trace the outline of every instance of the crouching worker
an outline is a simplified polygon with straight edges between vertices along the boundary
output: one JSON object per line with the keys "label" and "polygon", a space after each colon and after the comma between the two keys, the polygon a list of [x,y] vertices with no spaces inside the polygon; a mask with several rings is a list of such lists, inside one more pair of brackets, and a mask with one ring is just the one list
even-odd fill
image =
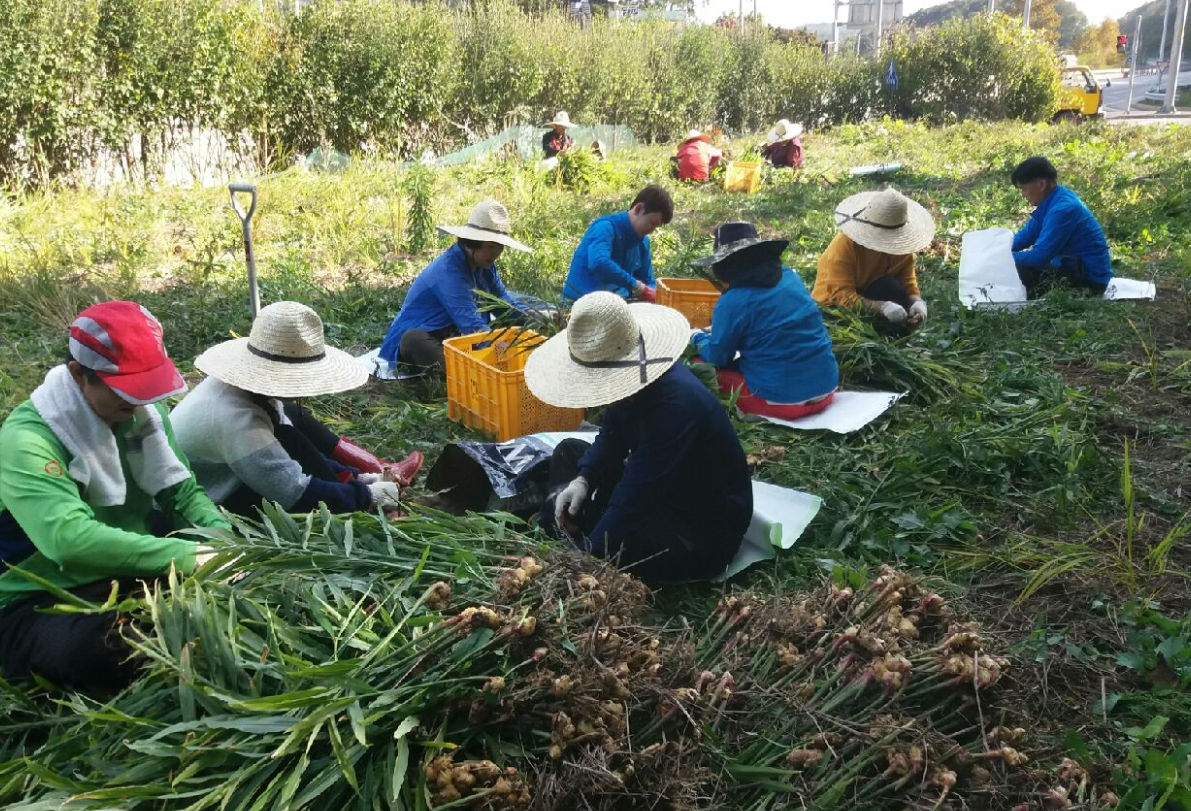
{"label": "crouching worker", "polygon": [[1028,222],[1015,235],[1012,246],[1015,265],[1030,300],[1042,296],[1058,282],[1095,295],[1103,295],[1113,277],[1110,254],[1104,233],[1096,218],[1074,192],[1058,183],[1058,171],[1046,157],[1031,157],[1016,167],[1010,178],[1027,202],[1035,208]]}
{"label": "crouching worker", "polygon": [[803,149],[800,137],[803,131],[803,125],[796,123],[792,123],[785,118],[776,123],[767,135],[762,150],[762,157],[776,168],[784,167],[798,169],[803,168]]}
{"label": "crouching worker", "polygon": [[681,181],[703,182],[709,179],[711,170],[719,163],[723,156],[723,151],[710,145],[710,137],[702,131],[693,129],[687,133],[686,139],[679,145],[674,161],[676,176]]}
{"label": "crouching worker", "polygon": [[50,370],[41,385],[10,414],[0,430],[0,671],[5,679],[23,679],[36,674],[64,688],[103,693],[115,692],[135,679],[137,664],[117,628],[117,614],[53,614],[42,611],[62,601],[10,566],[92,602],[104,603],[115,581],[125,596],[138,590],[139,582],[166,576],[172,567],[185,574],[194,571],[201,549],[195,542],[163,534],[192,527],[232,529],[198,484],[176,442],[167,412],[159,401],[186,391],[186,384],[166,354],[161,324],[137,303],[118,301],[95,305],[81,312],[70,327],[68,361]]}
{"label": "crouching worker", "polygon": [[457,238],[457,242],[421,271],[411,286],[399,312],[389,328],[378,356],[392,366],[399,362],[410,367],[442,370],[445,365],[444,341],[449,338],[485,331],[493,317],[493,311],[481,309],[476,290],[503,301],[516,314],[528,303],[506,289],[495,264],[506,246],[529,254],[532,249],[511,237],[510,219],[506,207],[492,198],[475,205],[465,226],[439,226],[439,230]]}
{"label": "crouching worker", "polygon": [[915,254],[933,243],[935,225],[929,211],[890,187],[880,192],[866,192],[851,196],[840,203],[834,213],[839,232],[819,259],[813,297],[822,306],[859,307],[875,317],[878,331],[887,334],[906,334],[918,328],[927,318],[928,310],[918,287]]}
{"label": "crouching worker", "polygon": [[298,399],[345,391],[359,387],[368,380],[368,371],[345,352],[325,345],[322,321],[312,309],[296,302],[277,302],[262,309],[253,323],[249,337],[227,341],[209,349],[197,358],[194,365],[208,376],[172,413],[179,442],[190,458],[198,478],[214,501],[237,515],[255,517],[263,501],[272,501],[293,512],[310,512],[323,502],[334,514],[398,507],[399,485],[406,485],[415,477],[424,459],[418,451],[402,462],[390,465],[337,435],[294,402]]}
{"label": "crouching worker", "polygon": [[743,451],[723,407],[679,359],[689,338],[689,324],[679,312],[658,305],[629,304],[613,293],[599,292],[582,297],[572,310],[567,329],[538,348],[528,358],[524,377],[532,395],[551,405],[573,408],[607,406],[598,436],[590,446],[581,440],[565,440],[554,450],[550,470],[551,496],[540,511],[540,525],[554,537],[568,536],[584,551],[616,561],[649,583],[710,578],[722,573],[737,551],[752,518],[751,479]]}
{"label": "crouching worker", "polygon": [[786,240],[762,240],[752,224],[734,221],[716,229],[714,254],[693,263],[711,267],[714,275],[728,287],[714,307],[710,332],[692,330],[691,342],[702,358],[716,366],[720,390],[738,392],[737,406],[741,412],[786,419],[798,419],[821,411],[829,405],[839,382],[839,371],[822,315],[797,273],[781,264],[781,255],[789,244]]}
{"label": "crouching worker", "polygon": [[574,301],[586,294],[597,291],[610,291],[624,298],[634,297],[652,303],[656,296],[656,284],[652,271],[652,259],[649,235],[659,227],[670,222],[674,213],[674,204],[668,192],[656,185],[649,185],[636,196],[628,210],[599,218],[589,226],[572,258],[562,297],[568,301]]}

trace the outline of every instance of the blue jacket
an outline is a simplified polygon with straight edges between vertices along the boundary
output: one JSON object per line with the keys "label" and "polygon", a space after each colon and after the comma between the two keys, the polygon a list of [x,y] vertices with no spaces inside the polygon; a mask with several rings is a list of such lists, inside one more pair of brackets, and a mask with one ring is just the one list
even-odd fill
{"label": "blue jacket", "polygon": [[627,298],[633,291],[638,280],[650,287],[655,286],[649,238],[637,235],[630,222],[628,212],[621,212],[596,219],[589,227],[573,256],[563,293],[564,299],[573,301],[588,293],[596,291],[610,291]]}
{"label": "blue jacket", "polygon": [[736,367],[735,354],[740,353],[738,366],[750,391],[770,403],[794,404],[831,392],[839,385],[839,369],[820,310],[797,273],[784,267],[780,281],[773,288],[751,287],[730,288],[722,295],[714,308],[710,333],[696,333],[691,340],[702,358],[718,367]]}
{"label": "blue jacket", "polygon": [[1066,187],[1058,186],[1035,210],[1023,228],[1015,235],[1012,246],[1015,264],[1020,267],[1059,266],[1064,256],[1078,257],[1082,262],[1087,279],[1095,284],[1108,284],[1113,277],[1108,245],[1103,231],[1095,217],[1075,193]]}
{"label": "blue jacket", "polygon": [[453,326],[465,335],[487,330],[490,319],[489,314],[480,312],[474,290],[479,290],[502,299],[511,305],[520,308],[521,300],[506,289],[495,266],[471,272],[464,249],[457,242],[427,266],[417,277],[409,289],[401,308],[388,330],[378,356],[391,364],[396,362],[401,338],[411,328],[429,332]]}
{"label": "blue jacket", "polygon": [[[623,464],[623,474],[613,489],[608,507],[589,537],[592,553],[603,554],[611,539],[623,539],[642,517],[663,509],[690,527],[685,537],[693,547],[686,551],[723,560],[725,567],[735,554],[752,518],[752,486],[746,459],[735,432],[722,405],[681,361],[636,395],[607,407],[598,437],[580,461],[580,472],[596,488],[611,484]],[[618,549],[619,541],[614,540],[610,547]]]}

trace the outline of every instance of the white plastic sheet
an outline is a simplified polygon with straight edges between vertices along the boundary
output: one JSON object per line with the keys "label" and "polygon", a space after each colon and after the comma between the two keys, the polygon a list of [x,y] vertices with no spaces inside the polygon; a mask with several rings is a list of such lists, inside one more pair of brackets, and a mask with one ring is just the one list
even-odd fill
{"label": "white plastic sheet", "polygon": [[379,358],[379,347],[355,358],[357,362],[364,366],[372,376],[382,380],[405,380],[420,377],[421,373],[396,372],[388,362]]}
{"label": "white plastic sheet", "polygon": [[1018,275],[1012,254],[1013,231],[1003,228],[996,228],[968,232],[963,235],[960,261],[958,289],[961,303],[969,308],[982,304],[1016,302],[1026,302],[1026,290]]}
{"label": "white plastic sheet", "polygon": [[907,393],[838,391],[830,405],[819,413],[796,420],[787,420],[751,414],[740,414],[747,421],[763,421],[799,430],[828,430],[842,434],[851,433],[871,423],[888,410]]}
{"label": "white plastic sheet", "polygon": [[1156,286],[1153,282],[1123,278],[1114,277],[1107,287],[1103,297],[1110,300],[1148,300],[1153,301],[1156,297]]}

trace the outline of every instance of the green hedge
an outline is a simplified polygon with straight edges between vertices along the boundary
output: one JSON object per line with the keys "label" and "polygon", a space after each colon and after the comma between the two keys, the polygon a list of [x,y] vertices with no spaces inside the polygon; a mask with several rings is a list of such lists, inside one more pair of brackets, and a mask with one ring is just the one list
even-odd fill
{"label": "green hedge", "polygon": [[818,49],[706,27],[679,29],[660,23],[599,23],[584,31],[558,13],[527,17],[507,0],[494,0],[469,13],[395,0],[320,1],[298,17],[259,12],[257,3],[240,0],[5,0],[0,5],[0,180],[38,183],[71,173],[104,149],[128,155],[134,142],[145,145],[146,170],[170,148],[176,136],[197,128],[213,129],[254,150],[259,163],[283,163],[288,156],[323,145],[350,152],[364,150],[409,157],[428,147],[444,151],[518,121],[540,122],[562,107],[578,120],[629,124],[643,140],[672,139],[691,126],[718,125],[730,131],[757,131],[782,116],[820,127],[888,115],[944,121],[972,118],[1040,120],[1052,113],[1058,78],[1051,48],[1002,15],[955,20],[928,32],[901,31],[891,37],[889,50],[902,80],[896,93],[882,84],[886,62],[849,57],[827,60]]}

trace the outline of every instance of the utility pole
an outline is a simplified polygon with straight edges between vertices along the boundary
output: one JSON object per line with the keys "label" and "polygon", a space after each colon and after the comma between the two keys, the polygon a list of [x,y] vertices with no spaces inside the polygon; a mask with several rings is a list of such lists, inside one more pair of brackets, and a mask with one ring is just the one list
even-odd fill
{"label": "utility pole", "polygon": [[738,33],[743,37],[744,32],[743,0],[739,0],[738,9],[738,17],[737,21],[738,25]]}
{"label": "utility pole", "polygon": [[1031,10],[1031,0],[1025,0],[1023,16],[1023,31],[1028,30]]}
{"label": "utility pole", "polygon": [[1129,87],[1126,105],[1126,114],[1131,113],[1131,108],[1133,96],[1134,82],[1138,68],[1138,58],[1142,16],[1139,10],[1136,20],[1134,36],[1132,45],[1129,82]]}
{"label": "utility pole", "polygon": [[1170,68],[1165,101],[1158,113],[1165,114],[1171,114],[1177,112],[1175,102],[1178,86],[1178,77],[1181,64],[1185,28],[1187,17],[1189,0],[1181,0],[1178,7],[1178,12],[1175,24],[1170,55]]}
{"label": "utility pole", "polygon": [[987,11],[990,15],[994,13],[995,9],[995,0],[988,0],[988,7]]}
{"label": "utility pole", "polygon": [[1168,25],[1170,6],[1171,0],[1166,0],[1163,15],[1163,25],[1160,43],[1160,50],[1158,60],[1161,61],[1165,58],[1166,41],[1168,32]]}
{"label": "utility pole", "polygon": [[881,55],[883,35],[883,13],[885,5],[885,0],[877,0],[878,7],[877,14],[876,40],[875,49],[876,56],[879,58]]}
{"label": "utility pole", "polygon": [[761,25],[760,18],[757,12],[757,0],[753,0],[753,7],[754,29],[757,36],[761,35]]}
{"label": "utility pole", "polygon": [[833,33],[833,55],[838,55],[840,47],[839,28],[839,9],[841,4],[841,0],[834,0]]}

